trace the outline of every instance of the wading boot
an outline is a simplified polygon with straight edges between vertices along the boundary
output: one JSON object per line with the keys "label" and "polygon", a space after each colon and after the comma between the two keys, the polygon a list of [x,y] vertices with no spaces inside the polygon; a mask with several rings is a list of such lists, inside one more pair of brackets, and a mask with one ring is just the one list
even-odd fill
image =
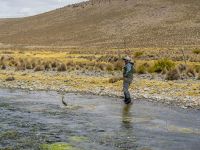
{"label": "wading boot", "polygon": [[129,104],[132,103],[131,100],[131,98],[125,98],[124,102],[125,104]]}

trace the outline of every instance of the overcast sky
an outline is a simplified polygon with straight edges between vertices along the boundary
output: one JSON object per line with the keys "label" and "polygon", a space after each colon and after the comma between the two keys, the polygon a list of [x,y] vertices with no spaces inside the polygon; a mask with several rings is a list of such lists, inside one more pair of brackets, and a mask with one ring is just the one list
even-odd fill
{"label": "overcast sky", "polygon": [[70,4],[77,3],[83,1],[87,1],[85,0],[0,0],[0,18],[4,18],[21,17],[28,16],[37,14],[51,10]]}

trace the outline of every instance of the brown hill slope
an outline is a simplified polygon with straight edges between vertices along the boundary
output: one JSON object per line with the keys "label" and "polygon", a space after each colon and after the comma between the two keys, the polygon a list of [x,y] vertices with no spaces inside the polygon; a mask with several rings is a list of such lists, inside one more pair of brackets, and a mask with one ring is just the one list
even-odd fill
{"label": "brown hill slope", "polygon": [[143,46],[147,47],[154,46],[168,46],[191,45],[200,45],[200,0],[91,0],[91,1],[69,6],[39,15],[25,18],[0,20],[0,43],[33,45],[79,46],[122,47],[126,44],[127,47],[132,47]]}

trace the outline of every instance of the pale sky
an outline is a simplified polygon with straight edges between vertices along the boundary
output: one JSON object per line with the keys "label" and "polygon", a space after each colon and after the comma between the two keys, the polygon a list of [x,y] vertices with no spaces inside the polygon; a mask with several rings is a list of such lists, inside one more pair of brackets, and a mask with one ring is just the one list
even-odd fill
{"label": "pale sky", "polygon": [[22,17],[34,15],[41,13],[58,8],[65,6],[69,4],[78,3],[78,2],[87,1],[85,0],[0,0],[0,18],[7,18]]}

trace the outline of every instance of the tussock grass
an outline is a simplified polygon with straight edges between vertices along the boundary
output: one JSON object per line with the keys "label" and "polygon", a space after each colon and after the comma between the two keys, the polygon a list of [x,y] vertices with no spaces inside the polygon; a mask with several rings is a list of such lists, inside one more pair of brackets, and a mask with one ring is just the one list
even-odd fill
{"label": "tussock grass", "polygon": [[123,66],[124,66],[124,62],[120,60],[116,61],[113,65],[114,65],[114,70],[122,70]]}
{"label": "tussock grass", "polygon": [[109,83],[113,83],[117,82],[121,80],[123,80],[123,78],[121,77],[113,77],[108,80]]}
{"label": "tussock grass", "polygon": [[160,72],[164,71],[165,69],[170,70],[174,68],[175,67],[175,63],[173,61],[166,58],[162,59],[161,59],[157,61],[156,61],[153,67],[154,71],[159,73]]}
{"label": "tussock grass", "polygon": [[174,68],[174,69],[168,71],[165,78],[167,80],[176,80],[180,79],[180,74],[178,70],[179,69]]}
{"label": "tussock grass", "polygon": [[199,53],[200,55],[200,49],[196,49],[192,51],[194,52],[193,53],[198,55]]}
{"label": "tussock grass", "polygon": [[56,68],[58,65],[58,63],[54,61],[51,65],[53,67],[51,68]]}
{"label": "tussock grass", "polygon": [[144,63],[139,65],[136,67],[136,73],[140,74],[144,74],[148,72],[149,72],[150,68],[150,65],[148,63]]}
{"label": "tussock grass", "polygon": [[194,65],[194,70],[198,73],[200,73],[200,65]]}
{"label": "tussock grass", "polygon": [[190,67],[190,68],[187,69],[186,73],[188,77],[195,77],[195,70],[194,69]]}
{"label": "tussock grass", "polygon": [[46,68],[42,65],[37,65],[39,66],[36,66],[34,70],[35,72],[40,71],[44,71],[45,69]]}
{"label": "tussock grass", "polygon": [[44,67],[46,71],[50,71],[52,68],[52,66],[50,62],[48,61],[49,62],[45,62]]}
{"label": "tussock grass", "polygon": [[[89,71],[106,73],[112,74],[116,71],[122,71],[124,64],[122,57],[127,53],[124,49],[118,50],[112,49],[103,51],[95,50],[89,50],[85,49],[81,50],[71,50],[66,51],[56,51],[56,52],[44,50],[36,51],[24,51],[21,54],[20,51],[16,51],[10,54],[2,54],[0,50],[0,69],[4,69],[8,70],[14,68],[17,72],[18,70],[49,71],[73,71],[80,70],[85,72]],[[139,49],[132,49],[128,51],[130,56],[134,56],[135,53],[138,57],[133,60],[136,61],[135,69],[137,74],[156,73],[160,73],[165,75],[171,70],[177,67],[178,70],[182,78],[188,77],[193,78],[195,74],[199,73],[200,69],[200,63],[196,62],[191,62],[191,57],[194,56],[197,60],[196,54],[193,54],[191,49],[186,51],[185,53],[187,59],[187,65],[185,65],[183,61],[175,62],[177,58],[181,60],[183,59],[181,53],[178,49],[155,49],[151,48],[147,49],[137,48]],[[141,58],[139,52],[143,53]],[[170,58],[161,58],[164,56]]]}
{"label": "tussock grass", "polygon": [[5,70],[7,68],[5,64],[6,63],[2,63],[1,68],[3,70]]}
{"label": "tussock grass", "polygon": [[142,51],[140,52],[135,52],[134,54],[134,58],[138,58],[144,54],[144,52]]}
{"label": "tussock grass", "polygon": [[8,77],[4,80],[9,81],[14,81],[15,79],[15,77],[11,76],[9,77]]}
{"label": "tussock grass", "polygon": [[200,80],[200,73],[198,73],[197,80]]}
{"label": "tussock grass", "polygon": [[107,64],[106,69],[108,71],[113,71],[114,69],[113,65],[111,64]]}
{"label": "tussock grass", "polygon": [[187,67],[187,66],[183,64],[179,64],[178,67],[179,71],[181,72],[186,71]]}
{"label": "tussock grass", "polygon": [[66,66],[63,62],[62,64],[60,64],[57,70],[58,71],[62,72],[67,70]]}

